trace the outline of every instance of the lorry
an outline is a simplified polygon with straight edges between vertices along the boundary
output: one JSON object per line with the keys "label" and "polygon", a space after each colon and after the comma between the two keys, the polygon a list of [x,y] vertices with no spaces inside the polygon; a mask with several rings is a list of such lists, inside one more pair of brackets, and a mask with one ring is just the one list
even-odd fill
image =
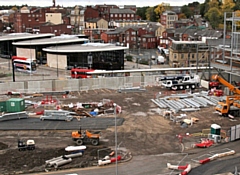
{"label": "lorry", "polygon": [[192,75],[186,75],[182,77],[182,80],[180,77],[176,78],[175,76],[176,80],[167,80],[162,82],[162,86],[163,86],[172,90],[179,90],[192,89],[192,90],[198,87],[199,87],[199,85],[200,79],[198,75],[190,76]]}

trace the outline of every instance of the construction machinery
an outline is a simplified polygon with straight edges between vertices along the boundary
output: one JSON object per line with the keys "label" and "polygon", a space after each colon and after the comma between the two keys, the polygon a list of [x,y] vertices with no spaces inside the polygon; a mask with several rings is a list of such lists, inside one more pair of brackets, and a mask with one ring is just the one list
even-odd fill
{"label": "construction machinery", "polygon": [[87,130],[82,131],[84,132],[81,131],[81,126],[79,130],[80,131],[73,131],[72,133],[72,137],[73,141],[75,141],[78,146],[79,144],[79,146],[84,144],[86,143],[90,143],[95,146],[99,144],[100,135],[99,133],[95,134],[97,133],[93,133]]}
{"label": "construction machinery", "polygon": [[[172,90],[179,90],[192,89],[192,90],[200,86],[199,85],[200,80],[198,75],[190,76],[190,75],[188,76],[186,75],[182,77],[174,77],[172,78],[176,78],[176,80],[167,80],[162,82],[162,86],[163,86]],[[178,78],[183,78],[181,79],[177,79]]]}
{"label": "construction machinery", "polygon": [[22,140],[18,139],[18,150],[21,151],[30,150],[34,150],[35,148],[35,141],[33,140],[28,140],[25,142]]}
{"label": "construction machinery", "polygon": [[220,76],[218,75],[213,75],[212,78],[212,80],[218,81],[219,82],[223,85],[227,87],[233,94],[237,94],[240,95],[240,89],[237,89],[239,88],[235,86],[230,83]]}
{"label": "construction machinery", "polygon": [[217,112],[221,115],[223,116],[232,118],[236,117],[240,117],[240,102],[239,104],[240,99],[240,95],[235,95],[231,96],[226,96],[226,100],[224,101],[219,101],[217,106],[215,108],[216,112]]}

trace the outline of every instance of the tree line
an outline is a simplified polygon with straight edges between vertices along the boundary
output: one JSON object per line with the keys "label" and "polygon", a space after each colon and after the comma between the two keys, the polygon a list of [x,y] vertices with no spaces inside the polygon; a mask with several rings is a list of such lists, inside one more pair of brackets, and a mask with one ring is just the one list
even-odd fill
{"label": "tree line", "polygon": [[[230,12],[236,12],[235,15],[236,17],[240,17],[240,0],[205,0],[205,2],[201,4],[198,2],[193,2],[188,4],[181,7],[181,10],[179,15],[179,19],[189,19],[193,18],[194,15],[199,15],[207,21],[208,21],[213,29],[223,29],[224,25],[224,13],[227,12],[226,14],[232,17],[232,13]],[[138,7],[137,10],[136,14],[140,16],[143,20],[148,20],[154,22],[160,22],[160,16],[164,11],[169,10],[173,10],[171,6],[168,4],[162,3],[160,4],[152,7],[148,6],[144,7]]]}

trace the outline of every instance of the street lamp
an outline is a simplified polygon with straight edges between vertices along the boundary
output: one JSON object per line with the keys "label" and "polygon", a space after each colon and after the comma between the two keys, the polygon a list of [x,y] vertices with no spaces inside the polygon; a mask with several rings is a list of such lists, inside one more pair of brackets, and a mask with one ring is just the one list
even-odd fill
{"label": "street lamp", "polygon": [[118,160],[117,157],[118,159],[117,155],[118,157],[117,153],[118,155],[117,150],[117,123],[116,119],[117,117],[117,113],[116,109],[117,105],[116,103],[113,104],[114,108],[115,122],[115,154],[116,164],[115,168],[116,172],[116,175],[118,175]]}
{"label": "street lamp", "polygon": [[57,53],[58,49],[58,43],[56,41],[56,50],[57,64],[57,77],[59,77],[58,63],[58,51]]}

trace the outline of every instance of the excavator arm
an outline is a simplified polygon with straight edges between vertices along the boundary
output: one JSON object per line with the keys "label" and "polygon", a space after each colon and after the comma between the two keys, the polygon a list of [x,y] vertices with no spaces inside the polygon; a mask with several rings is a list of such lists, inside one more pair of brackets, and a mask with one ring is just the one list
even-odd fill
{"label": "excavator arm", "polygon": [[213,75],[212,78],[212,80],[218,81],[219,82],[223,85],[227,87],[228,87],[229,90],[235,94],[239,94],[240,96],[240,90],[236,87],[230,83],[228,82],[224,79],[218,75]]}

